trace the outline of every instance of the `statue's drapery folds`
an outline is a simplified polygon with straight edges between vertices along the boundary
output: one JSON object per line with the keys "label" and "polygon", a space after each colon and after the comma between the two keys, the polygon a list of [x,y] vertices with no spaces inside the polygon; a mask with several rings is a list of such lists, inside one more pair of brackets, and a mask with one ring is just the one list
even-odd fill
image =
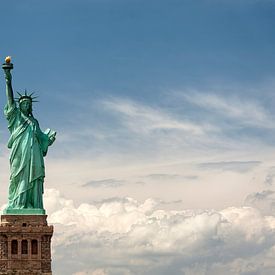
{"label": "statue's drapery folds", "polygon": [[45,175],[45,172],[43,156],[45,156],[50,142],[49,136],[41,131],[38,122],[35,118],[26,116],[22,112],[21,113],[15,102],[10,106],[6,105],[4,112],[8,122],[8,127],[11,135],[8,142],[8,146],[11,150],[10,159],[10,169],[9,204],[8,208],[38,208],[43,209],[43,202],[42,198],[43,190],[43,183]]}

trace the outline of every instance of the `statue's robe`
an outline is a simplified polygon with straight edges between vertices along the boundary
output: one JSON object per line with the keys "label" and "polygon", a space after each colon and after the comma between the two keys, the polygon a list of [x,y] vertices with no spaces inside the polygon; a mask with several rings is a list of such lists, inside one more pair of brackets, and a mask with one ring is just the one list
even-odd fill
{"label": "statue's robe", "polygon": [[11,134],[8,142],[8,146],[11,150],[10,157],[10,174],[9,197],[9,203],[8,208],[16,209],[29,208],[36,208],[43,209],[43,202],[42,198],[45,173],[44,161],[43,157],[46,155],[48,147],[50,144],[49,136],[41,131],[37,120],[31,116],[25,116],[16,105],[15,101],[11,106],[6,105],[4,111],[6,117],[8,121],[8,128]]}

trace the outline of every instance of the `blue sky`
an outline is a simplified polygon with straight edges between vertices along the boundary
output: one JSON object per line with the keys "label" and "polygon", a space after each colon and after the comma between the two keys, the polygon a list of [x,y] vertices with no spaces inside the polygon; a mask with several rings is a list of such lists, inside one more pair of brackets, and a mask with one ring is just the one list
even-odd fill
{"label": "blue sky", "polygon": [[[56,233],[53,242],[54,257],[53,266],[55,274],[91,274],[95,275],[134,274],[274,274],[275,220],[274,214],[275,144],[275,114],[274,109],[275,69],[274,34],[275,2],[271,0],[201,0],[195,1],[157,0],[84,0],[36,1],[34,0],[1,2],[0,59],[11,54],[14,65],[13,86],[15,91],[29,90],[37,92],[40,102],[34,105],[34,115],[39,121],[42,129],[51,128],[58,132],[56,141],[46,159],[45,203],[50,221],[56,225]],[[6,204],[9,172],[7,142],[8,136],[7,124],[3,115],[0,119],[0,158],[1,204]],[[0,104],[2,109],[6,103],[4,76],[1,83]],[[225,251],[222,257],[217,256],[220,250]],[[74,255],[80,255],[81,261]]]}

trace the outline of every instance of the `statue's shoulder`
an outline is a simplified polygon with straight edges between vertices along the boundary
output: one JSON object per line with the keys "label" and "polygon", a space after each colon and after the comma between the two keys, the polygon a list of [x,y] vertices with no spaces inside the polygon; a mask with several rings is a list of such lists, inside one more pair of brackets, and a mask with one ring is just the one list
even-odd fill
{"label": "statue's shoulder", "polygon": [[17,114],[18,112],[18,108],[16,102],[14,102],[11,104],[7,103],[4,108],[4,113],[7,118],[10,118],[8,117],[13,116]]}

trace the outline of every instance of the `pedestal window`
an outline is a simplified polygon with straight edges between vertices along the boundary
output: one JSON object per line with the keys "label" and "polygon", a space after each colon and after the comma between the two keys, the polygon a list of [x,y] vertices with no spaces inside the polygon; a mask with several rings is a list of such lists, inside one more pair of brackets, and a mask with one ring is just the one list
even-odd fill
{"label": "pedestal window", "polygon": [[31,243],[31,251],[32,255],[37,255],[38,253],[38,241],[36,240],[32,240]]}
{"label": "pedestal window", "polygon": [[18,254],[18,241],[16,240],[12,240],[11,245],[11,254],[16,255],[14,254]]}
{"label": "pedestal window", "polygon": [[22,250],[21,248],[21,254],[23,255],[28,254],[28,241],[26,240],[22,240],[21,246]]}

